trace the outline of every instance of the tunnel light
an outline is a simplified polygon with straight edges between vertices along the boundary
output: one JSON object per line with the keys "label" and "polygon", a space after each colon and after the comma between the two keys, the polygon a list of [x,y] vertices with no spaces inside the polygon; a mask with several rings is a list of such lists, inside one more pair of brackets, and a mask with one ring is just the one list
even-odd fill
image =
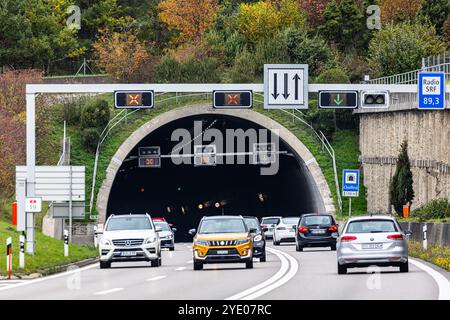
{"label": "tunnel light", "polygon": [[215,202],[214,206],[215,208],[219,208],[220,207],[220,203],[219,202]]}
{"label": "tunnel light", "polygon": [[184,206],[182,206],[181,209],[183,214],[186,214],[186,210]]}
{"label": "tunnel light", "polygon": [[261,192],[260,194],[259,192],[258,197],[261,202],[264,202],[265,198],[264,200],[264,196]]}
{"label": "tunnel light", "polygon": [[198,203],[198,209],[200,209],[200,210],[204,208],[204,206],[201,202],[199,205]]}
{"label": "tunnel light", "polygon": [[171,208],[169,205],[167,208],[167,212],[170,213],[171,213]]}
{"label": "tunnel light", "polygon": [[145,188],[142,187],[138,190],[142,193],[145,191]]}

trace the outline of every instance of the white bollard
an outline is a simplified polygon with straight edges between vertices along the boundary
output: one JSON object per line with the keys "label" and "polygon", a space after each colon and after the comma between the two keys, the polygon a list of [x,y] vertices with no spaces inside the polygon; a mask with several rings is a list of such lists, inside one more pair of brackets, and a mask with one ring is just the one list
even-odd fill
{"label": "white bollard", "polygon": [[426,223],[423,227],[423,249],[426,250],[427,250],[427,225]]}
{"label": "white bollard", "polygon": [[64,230],[64,255],[66,258],[69,254],[69,234],[68,230]]}
{"label": "white bollard", "polygon": [[25,239],[24,235],[20,235],[19,238],[19,249],[20,247],[19,256],[19,268],[24,269],[25,267]]}
{"label": "white bollard", "polygon": [[6,266],[8,277],[8,279],[11,279],[12,271],[12,238],[10,237],[9,236],[6,240]]}
{"label": "white bollard", "polygon": [[94,226],[94,245],[96,249],[98,245],[98,239],[97,230],[97,226]]}

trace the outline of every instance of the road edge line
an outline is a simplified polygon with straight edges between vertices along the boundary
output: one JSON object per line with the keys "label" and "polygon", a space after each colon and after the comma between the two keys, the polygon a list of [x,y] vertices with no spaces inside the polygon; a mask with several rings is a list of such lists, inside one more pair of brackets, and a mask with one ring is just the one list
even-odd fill
{"label": "road edge line", "polygon": [[409,261],[414,265],[420,269],[424,271],[432,277],[436,283],[437,283],[439,292],[438,296],[438,300],[450,300],[450,281],[439,272],[419,261],[415,259],[409,257]]}
{"label": "road edge line", "polygon": [[279,254],[279,250],[274,249],[270,248],[265,249],[277,256],[277,258],[281,261],[281,265],[277,272],[268,279],[250,288],[224,299],[225,300],[238,300],[259,290],[269,285],[278,280],[286,273],[289,268],[289,263],[287,259],[283,255]]}

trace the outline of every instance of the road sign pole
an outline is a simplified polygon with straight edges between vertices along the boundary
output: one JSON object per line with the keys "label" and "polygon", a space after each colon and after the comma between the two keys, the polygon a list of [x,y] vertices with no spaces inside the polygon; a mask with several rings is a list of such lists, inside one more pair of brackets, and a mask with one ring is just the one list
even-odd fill
{"label": "road sign pole", "polygon": [[25,244],[25,239],[24,235],[20,235],[19,238],[19,249],[20,247],[19,256],[19,267],[20,269],[24,269],[25,267],[25,256],[24,252],[25,252],[24,248]]}
{"label": "road sign pole", "polygon": [[[26,156],[27,171],[26,188],[26,197],[35,197],[35,93],[26,93],[26,147],[27,151]],[[35,239],[34,230],[34,213],[28,212],[26,214],[26,232],[27,230],[26,238],[27,244],[26,249],[28,254],[34,255],[35,251],[34,246]]]}
{"label": "road sign pole", "polygon": [[349,217],[351,217],[351,212],[352,206],[351,208],[352,202],[352,197],[350,197],[349,200]]}

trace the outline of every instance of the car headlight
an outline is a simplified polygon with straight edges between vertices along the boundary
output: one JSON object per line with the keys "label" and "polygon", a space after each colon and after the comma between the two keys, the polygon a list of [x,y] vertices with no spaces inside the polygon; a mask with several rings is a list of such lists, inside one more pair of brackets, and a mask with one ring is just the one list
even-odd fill
{"label": "car headlight", "polygon": [[261,241],[262,239],[262,235],[256,235],[253,240],[256,241]]}
{"label": "car headlight", "polygon": [[103,238],[101,240],[101,244],[104,245],[111,245],[111,241],[109,239]]}
{"label": "car headlight", "polygon": [[195,243],[198,245],[208,246],[209,245],[208,241],[204,240],[195,240]]}
{"label": "car headlight", "polygon": [[244,244],[249,242],[251,240],[248,238],[244,239],[240,239],[236,241],[236,244],[239,245]]}
{"label": "car headlight", "polygon": [[147,244],[152,243],[156,241],[156,237],[154,236],[152,237],[150,237],[145,240],[145,244]]}

